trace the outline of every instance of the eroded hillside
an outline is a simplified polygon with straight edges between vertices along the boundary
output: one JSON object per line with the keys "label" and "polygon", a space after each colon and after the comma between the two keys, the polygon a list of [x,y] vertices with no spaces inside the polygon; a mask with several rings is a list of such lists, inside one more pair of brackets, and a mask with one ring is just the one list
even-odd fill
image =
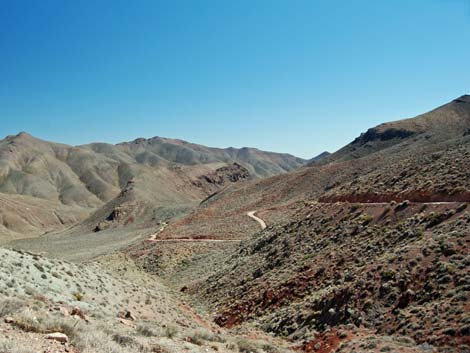
{"label": "eroded hillside", "polygon": [[[154,218],[159,218],[164,208],[171,208],[170,215],[194,206],[212,193],[240,179],[264,177],[286,172],[302,166],[305,161],[287,154],[277,154],[249,148],[235,149],[223,149],[211,148],[182,141],[162,138],[142,139],[116,145],[97,143],[76,147],[44,141],[24,133],[0,140],[0,192],[4,203],[8,203],[8,208],[0,208],[0,225],[2,234],[6,237],[21,237],[25,232],[29,237],[53,230],[60,230],[76,224],[92,215],[92,221],[86,222],[84,232],[116,225],[121,226],[135,223],[152,225]],[[30,198],[32,204],[41,204],[43,210],[32,219],[28,207],[23,207],[21,202],[16,202],[13,215],[11,204],[21,197]],[[120,212],[121,220],[114,219],[113,212]]]}

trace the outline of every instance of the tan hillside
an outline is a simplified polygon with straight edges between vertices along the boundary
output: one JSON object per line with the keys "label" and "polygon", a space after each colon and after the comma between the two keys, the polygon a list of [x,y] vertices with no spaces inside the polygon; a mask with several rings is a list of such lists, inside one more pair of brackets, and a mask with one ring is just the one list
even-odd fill
{"label": "tan hillside", "polygon": [[[128,216],[118,224],[151,221],[154,213],[166,207],[186,209],[193,206],[215,191],[234,181],[228,175],[223,182],[209,183],[203,177],[235,163],[249,172],[249,176],[255,178],[283,173],[301,166],[305,161],[289,155],[272,153],[249,148],[237,149],[225,149],[210,148],[182,141],[161,138],[141,139],[116,145],[100,143],[74,147],[40,140],[26,133],[21,133],[15,136],[9,136],[0,142],[0,193],[7,195],[20,195],[37,198],[36,203],[43,203],[45,208],[35,216],[39,221],[33,222],[27,211],[16,206],[18,213],[13,217],[5,208],[0,211],[3,215],[3,233],[10,231],[12,235],[26,231],[32,235],[55,229],[60,229],[82,220],[93,214],[94,228],[109,217],[115,207],[123,207]],[[74,216],[63,217],[62,222],[56,214],[68,214],[71,208],[75,209]],[[123,193],[128,194],[130,182],[135,196],[123,199]]]}

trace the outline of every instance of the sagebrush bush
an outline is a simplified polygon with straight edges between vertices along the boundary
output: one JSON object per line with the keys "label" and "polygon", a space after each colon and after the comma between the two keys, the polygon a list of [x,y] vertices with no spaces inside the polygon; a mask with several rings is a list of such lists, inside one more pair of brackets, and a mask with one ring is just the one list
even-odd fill
{"label": "sagebrush bush", "polygon": [[191,342],[197,345],[202,345],[206,342],[218,342],[222,343],[226,341],[222,338],[222,337],[211,332],[207,330],[199,329],[201,330],[198,330],[194,331],[190,337],[191,338]]}
{"label": "sagebrush bush", "polygon": [[77,329],[76,327],[77,323],[70,319],[54,317],[49,316],[47,313],[38,313],[28,309],[13,315],[13,325],[26,332],[45,333],[49,333],[58,332],[66,334],[70,338],[75,337]]}
{"label": "sagebrush bush", "polygon": [[137,344],[136,340],[133,338],[129,336],[120,334],[115,334],[112,336],[112,340],[120,345],[124,347],[129,347],[136,346]]}
{"label": "sagebrush bush", "polygon": [[0,353],[37,353],[32,349],[19,344],[18,343],[11,340],[9,340],[5,338],[0,338]]}
{"label": "sagebrush bush", "polygon": [[168,325],[167,327],[166,325],[164,332],[166,337],[171,338],[172,338],[176,335],[178,331],[177,327],[172,325]]}
{"label": "sagebrush bush", "polygon": [[136,331],[140,336],[151,337],[157,336],[157,334],[153,329],[146,325],[138,325]]}
{"label": "sagebrush bush", "polygon": [[2,317],[9,316],[17,312],[26,305],[22,301],[15,299],[5,299],[1,301],[0,302],[0,317]]}
{"label": "sagebrush bush", "polygon": [[81,353],[97,353],[95,352],[104,353],[133,353],[142,352],[141,347],[123,347],[117,343],[113,341],[111,336],[107,334],[100,330],[95,330],[90,329],[86,330],[81,330],[71,342],[78,348]]}
{"label": "sagebrush bush", "polygon": [[244,353],[249,353],[258,352],[258,346],[255,342],[251,341],[241,338],[240,338],[236,341],[237,347],[238,345],[239,352]]}

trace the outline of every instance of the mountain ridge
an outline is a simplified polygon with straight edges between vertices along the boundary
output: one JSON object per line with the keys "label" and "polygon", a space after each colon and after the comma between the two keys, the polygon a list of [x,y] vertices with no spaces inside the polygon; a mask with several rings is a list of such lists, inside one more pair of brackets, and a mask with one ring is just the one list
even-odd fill
{"label": "mountain ridge", "polygon": [[337,151],[319,161],[310,161],[308,165],[321,164],[325,164],[334,161],[356,159],[411,140],[418,140],[425,143],[432,142],[441,142],[453,138],[463,137],[469,131],[470,125],[470,95],[463,95],[451,101],[427,112],[411,118],[407,118],[383,123],[369,129],[361,134],[350,143],[341,148]]}
{"label": "mountain ridge", "polygon": [[[245,168],[252,178],[256,178],[280,174],[304,165],[305,160],[286,154],[280,154],[248,148],[238,149],[231,148],[225,149],[212,148],[179,140],[156,137],[151,139],[138,139],[117,144],[97,143],[74,146],[42,140],[24,132],[14,135],[10,135],[0,141],[0,191],[6,199],[11,195],[22,195],[52,202],[56,205],[52,212],[60,213],[61,206],[77,209],[77,214],[92,214],[115,199],[125,201],[119,195],[125,189],[129,182],[133,181],[137,199],[144,202],[149,213],[153,207],[181,205],[183,210],[207,197],[209,190],[214,193],[214,187],[222,187],[233,179],[228,176],[222,178],[225,183],[213,184],[209,188],[199,180],[205,175],[209,175],[222,167],[237,163]],[[21,221],[30,222],[26,211],[18,210]],[[14,222],[7,222],[7,228],[15,228]],[[47,222],[59,226],[61,221],[57,218],[56,222]],[[77,220],[72,217],[65,217],[70,220]],[[21,229],[28,228],[22,224]]]}

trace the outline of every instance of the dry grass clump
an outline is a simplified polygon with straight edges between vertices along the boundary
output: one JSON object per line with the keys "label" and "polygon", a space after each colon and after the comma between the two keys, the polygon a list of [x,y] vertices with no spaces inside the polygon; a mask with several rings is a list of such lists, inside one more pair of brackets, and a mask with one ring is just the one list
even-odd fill
{"label": "dry grass clump", "polygon": [[136,331],[139,335],[146,337],[153,337],[158,336],[157,332],[152,328],[150,326],[142,324],[141,324],[137,326]]}
{"label": "dry grass clump", "polygon": [[163,353],[170,352],[178,352],[180,351],[167,350],[161,342],[157,343],[153,343],[147,342],[143,344],[136,339],[130,332],[113,332],[105,328],[99,327],[87,327],[80,330],[74,338],[71,343],[82,353],[144,353],[159,352]]}
{"label": "dry grass clump", "polygon": [[74,320],[61,317],[54,317],[45,312],[36,312],[28,308],[12,316],[14,326],[26,332],[43,333],[47,333],[60,332],[65,334],[70,338],[75,337],[77,331],[76,328],[77,322]]}
{"label": "dry grass clump", "polygon": [[225,339],[221,336],[204,329],[200,329],[195,331],[189,336],[191,340],[191,343],[202,346],[206,344],[206,342],[213,342],[224,343]]}
{"label": "dry grass clump", "polygon": [[257,344],[252,341],[247,340],[242,338],[238,339],[237,338],[236,344],[238,347],[239,352],[244,353],[260,352],[259,351],[258,349],[260,348]]}
{"label": "dry grass clump", "polygon": [[83,353],[93,353],[97,352],[104,353],[128,353],[141,352],[141,350],[133,350],[132,347],[125,347],[121,346],[118,342],[113,341],[112,337],[108,335],[102,331],[98,330],[81,330],[73,340],[72,343]]}
{"label": "dry grass clump", "polygon": [[16,299],[8,299],[10,298],[0,301],[0,318],[4,317],[9,316],[17,312],[22,308],[23,308],[25,304],[21,301]]}
{"label": "dry grass clump", "polygon": [[10,339],[4,338],[0,338],[0,353],[36,353],[33,349],[20,345],[16,342]]}
{"label": "dry grass clump", "polygon": [[80,292],[77,292],[73,293],[73,298],[77,301],[82,301],[84,297],[84,294]]}
{"label": "dry grass clump", "polygon": [[174,338],[178,332],[178,328],[176,326],[172,325],[167,325],[164,330],[164,335],[168,338]]}

